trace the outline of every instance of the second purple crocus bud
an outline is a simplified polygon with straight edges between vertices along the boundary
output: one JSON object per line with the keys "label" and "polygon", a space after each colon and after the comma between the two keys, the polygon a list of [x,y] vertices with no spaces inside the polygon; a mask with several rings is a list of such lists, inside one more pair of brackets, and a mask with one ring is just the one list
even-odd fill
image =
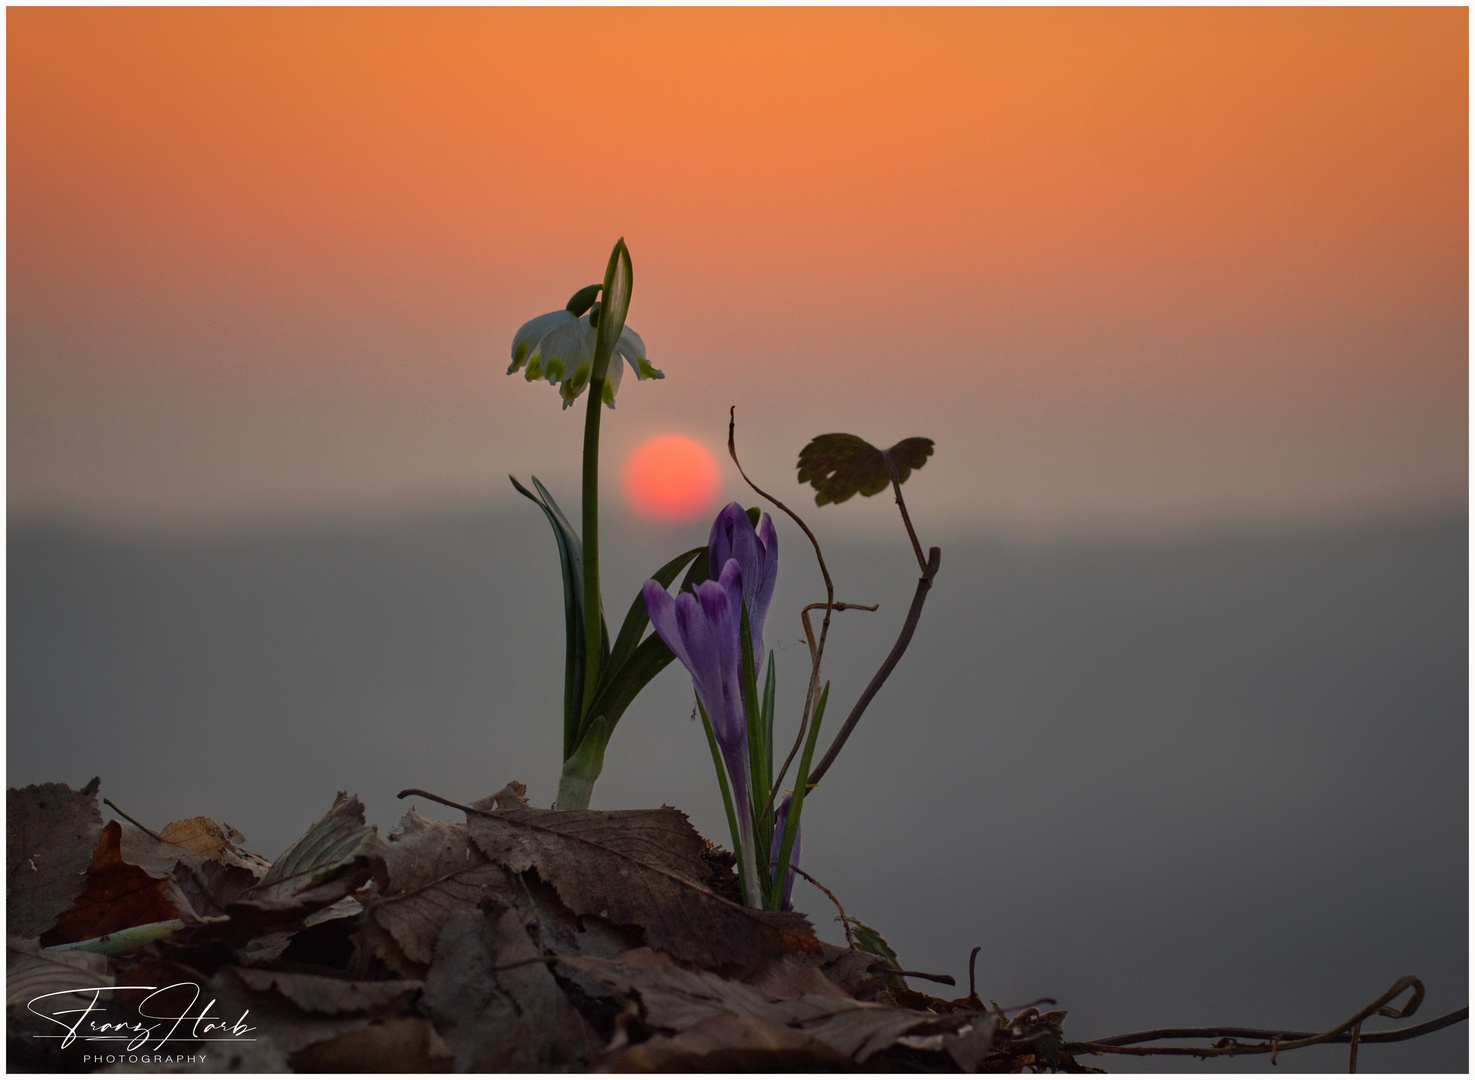
{"label": "second purple crocus bud", "polygon": [[[775,813],[774,826],[769,858],[770,873],[777,873],[783,838],[793,800],[793,792],[784,797]],[[779,910],[784,911],[793,911],[792,894],[796,873],[790,868],[785,877]],[[789,862],[791,866],[799,861],[802,832],[802,823],[797,823]]]}
{"label": "second purple crocus bud", "polygon": [[761,674],[764,657],[763,632],[767,612],[773,596],[777,574],[777,536],[771,517],[765,513],[755,529],[747,513],[738,502],[732,502],[721,510],[714,521],[708,542],[709,574],[715,579],[729,560],[736,560],[742,572],[742,601],[748,612],[756,674]]}

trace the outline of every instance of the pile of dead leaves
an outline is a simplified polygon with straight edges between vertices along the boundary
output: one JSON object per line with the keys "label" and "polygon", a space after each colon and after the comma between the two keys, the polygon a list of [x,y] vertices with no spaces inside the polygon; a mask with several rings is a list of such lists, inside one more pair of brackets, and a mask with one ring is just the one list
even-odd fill
{"label": "pile of dead leaves", "polygon": [[147,1071],[757,1071],[1017,1071],[1027,1067],[1077,1067],[1060,1049],[1060,1014],[1001,1025],[975,996],[950,1002],[910,990],[882,956],[819,942],[804,915],[757,912],[739,905],[730,855],[713,848],[675,808],[606,812],[550,811],[527,807],[520,783],[469,807],[465,824],[430,820],[411,809],[386,840],[366,824],[359,799],[340,794],[330,811],[273,863],[247,852],[236,830],[203,817],[172,823],[157,833],[117,820],[102,824],[95,780],[80,792],[57,783],[10,790],[8,797],[8,1056],[11,1069]]}

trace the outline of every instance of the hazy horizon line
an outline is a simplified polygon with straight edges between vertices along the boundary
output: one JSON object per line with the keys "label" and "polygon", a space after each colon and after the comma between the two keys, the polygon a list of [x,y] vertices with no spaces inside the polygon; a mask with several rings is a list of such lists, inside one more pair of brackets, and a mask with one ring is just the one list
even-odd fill
{"label": "hazy horizon line", "polygon": [[[981,540],[1030,546],[1099,541],[1128,544],[1148,544],[1234,536],[1260,537],[1435,524],[1456,517],[1469,520],[1469,497],[1373,507],[1322,508],[1298,514],[1264,513],[1157,515],[1131,522],[1079,515],[1050,522],[989,521],[952,518],[930,522],[913,510],[914,521],[924,544]],[[360,506],[341,505],[314,510],[298,508],[258,509],[235,515],[221,514],[153,516],[88,513],[73,507],[7,509],[7,535],[58,533],[104,541],[169,543],[299,533],[393,529],[440,522],[497,518],[524,510],[523,502],[513,496],[478,502],[458,498]],[[827,531],[835,540],[879,541],[903,534],[888,497],[870,500],[871,507],[885,502],[884,513],[838,515],[815,505],[802,493],[785,502],[815,529]],[[620,506],[601,516],[604,532],[663,540],[706,527],[702,517],[681,524],[644,521]],[[782,522],[783,514],[771,506],[764,507]]]}

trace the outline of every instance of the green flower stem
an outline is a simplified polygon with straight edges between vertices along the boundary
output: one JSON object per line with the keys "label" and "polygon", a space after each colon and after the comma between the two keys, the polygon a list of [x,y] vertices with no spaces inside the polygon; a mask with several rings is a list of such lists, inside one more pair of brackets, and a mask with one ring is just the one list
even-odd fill
{"label": "green flower stem", "polygon": [[594,784],[602,771],[605,750],[612,730],[604,717],[600,716],[591,723],[574,754],[564,762],[560,777],[556,805],[559,810],[588,810]]}
{"label": "green flower stem", "polygon": [[[752,647],[750,616],[744,604],[741,609],[739,634],[742,669],[741,684],[746,723],[751,818],[750,825],[753,834],[764,837],[770,836],[772,831],[772,808],[759,802],[759,796],[768,791],[769,780],[764,766],[771,754],[766,751],[756,687],[755,659]],[[757,876],[764,886],[765,893],[769,875],[766,850],[762,853],[763,869]],[[754,852],[755,861],[760,856]],[[760,902],[752,906],[762,906]]]}
{"label": "green flower stem", "polygon": [[[708,717],[699,699],[697,704],[713,760],[723,800],[737,863],[741,867],[745,866],[743,853],[744,847],[723,758]],[[744,871],[740,876],[743,888],[745,901],[749,900],[747,875]]]}
{"label": "green flower stem", "polygon": [[598,500],[599,444],[604,379],[602,373],[596,373],[589,383],[583,448],[582,529],[583,596],[585,643],[585,667],[580,716],[584,715],[593,701],[603,665],[601,595],[599,572]]}

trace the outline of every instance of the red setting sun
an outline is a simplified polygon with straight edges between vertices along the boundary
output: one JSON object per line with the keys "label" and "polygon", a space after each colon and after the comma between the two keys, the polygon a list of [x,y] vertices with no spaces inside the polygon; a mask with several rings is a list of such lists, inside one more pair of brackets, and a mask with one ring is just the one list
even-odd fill
{"label": "red setting sun", "polygon": [[720,484],[718,466],[711,453],[698,442],[680,435],[665,435],[649,439],[636,448],[626,461],[622,473],[622,488],[630,505],[644,519],[663,523],[680,523],[690,521],[713,508]]}

